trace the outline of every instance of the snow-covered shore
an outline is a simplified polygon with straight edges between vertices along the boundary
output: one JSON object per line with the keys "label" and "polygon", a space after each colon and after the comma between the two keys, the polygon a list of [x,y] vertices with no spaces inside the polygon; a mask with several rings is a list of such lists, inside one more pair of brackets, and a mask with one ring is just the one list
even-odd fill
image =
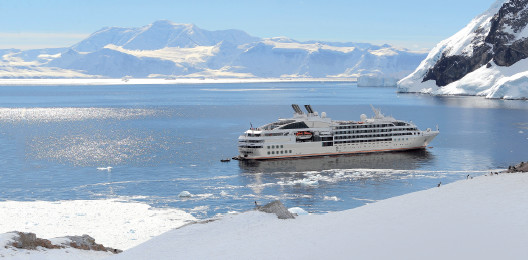
{"label": "snow-covered shore", "polygon": [[109,259],[528,259],[528,206],[528,174],[516,173],[480,177],[393,198],[345,211],[319,215],[300,216],[293,220],[279,220],[272,214],[252,212],[229,216],[211,223],[190,225],[168,232]]}
{"label": "snow-covered shore", "polygon": [[[319,215],[300,216],[292,220],[278,220],[275,215],[254,211],[226,216],[219,220],[202,224],[194,224],[171,230],[117,255],[111,255],[109,259],[318,259],[326,258],[333,259],[528,259],[528,213],[528,173],[502,173],[498,175],[477,177],[381,201],[350,210]],[[43,259],[50,251],[14,251],[1,245],[0,256],[28,259]],[[96,252],[81,256],[71,249],[69,254],[75,254],[75,259],[102,259],[110,255]],[[104,243],[94,235],[98,243]],[[35,210],[52,211],[46,208]],[[155,228],[155,222],[148,225]]]}
{"label": "snow-covered shore", "polygon": [[[82,200],[49,202],[45,201],[6,201],[0,202],[0,234],[15,231],[35,233],[39,237],[47,239],[57,237],[87,234],[95,238],[98,243],[111,247],[124,250],[137,245],[165,232],[196,220],[190,213],[176,209],[159,209],[153,208],[146,204],[115,199],[106,200]],[[0,243],[0,255],[3,247]]]}

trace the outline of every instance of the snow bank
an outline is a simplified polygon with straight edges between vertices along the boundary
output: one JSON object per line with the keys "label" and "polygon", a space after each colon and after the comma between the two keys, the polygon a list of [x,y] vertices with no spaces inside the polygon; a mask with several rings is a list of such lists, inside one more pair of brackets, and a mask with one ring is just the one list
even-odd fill
{"label": "snow bank", "polygon": [[490,67],[484,66],[468,74],[463,78],[444,87],[438,89],[432,92],[433,94],[448,95],[471,95],[484,96],[487,98],[494,98],[515,99],[528,98],[528,71],[526,71],[528,67],[528,59],[524,59],[516,63],[509,67],[504,67],[498,66],[491,62],[492,66]]}
{"label": "snow bank", "polygon": [[132,203],[115,200],[78,200],[76,201],[60,201],[56,202],[36,201],[30,202],[10,201],[0,202],[0,234],[13,231],[32,232],[43,238],[64,237],[62,236],[87,234],[96,239],[97,242],[106,246],[121,249],[127,249],[146,241],[152,237],[195,220],[193,216],[183,211],[175,209],[156,209],[142,203]]}
{"label": "snow bank", "polygon": [[393,198],[350,210],[322,215],[305,215],[293,220],[278,220],[275,215],[255,211],[236,215],[229,215],[220,220],[204,224],[189,225],[166,233],[109,259],[322,259],[528,259],[528,248],[524,245],[528,239],[528,193],[526,189],[528,182],[528,174],[501,174],[460,181],[455,183]]}

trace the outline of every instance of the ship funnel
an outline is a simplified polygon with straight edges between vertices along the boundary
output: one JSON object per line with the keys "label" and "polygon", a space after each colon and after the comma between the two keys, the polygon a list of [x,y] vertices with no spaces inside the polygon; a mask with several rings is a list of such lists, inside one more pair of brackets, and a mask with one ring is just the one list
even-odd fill
{"label": "ship funnel", "polygon": [[307,111],[309,114],[313,114],[314,112],[311,106],[312,105],[305,105],[305,107]]}
{"label": "ship funnel", "polygon": [[296,114],[298,114],[302,115],[303,113],[299,106],[300,105],[294,104],[291,105]]}

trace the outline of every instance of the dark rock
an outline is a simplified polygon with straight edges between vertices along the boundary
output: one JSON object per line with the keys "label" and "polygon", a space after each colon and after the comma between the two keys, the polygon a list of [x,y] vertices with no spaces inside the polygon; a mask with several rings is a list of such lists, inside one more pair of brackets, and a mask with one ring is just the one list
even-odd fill
{"label": "dark rock", "polygon": [[256,209],[263,212],[276,214],[279,219],[295,219],[294,215],[290,212],[288,210],[282,203],[281,201],[277,200],[267,204],[264,206],[259,206],[257,205]]}
{"label": "dark rock", "polygon": [[519,61],[528,57],[528,39],[523,39],[514,42],[510,45],[499,45],[494,48],[494,52],[493,60],[497,65],[502,66],[510,66],[514,64]]}
{"label": "dark rock", "polygon": [[490,61],[493,60],[496,65],[501,66],[510,66],[523,59],[528,58],[528,38],[517,39],[516,34],[522,32],[524,28],[528,25],[528,0],[510,0],[503,4],[499,10],[490,21],[490,28],[489,32],[483,28],[487,26],[481,26],[473,32],[477,35],[471,42],[473,49],[470,55],[463,54],[446,56],[445,52],[434,66],[428,70],[422,81],[435,80],[437,86],[441,87],[447,85],[460,79],[466,75],[485,65],[487,68],[491,67]]}
{"label": "dark rock", "polygon": [[70,247],[84,250],[103,251],[108,252],[119,253],[123,251],[121,250],[108,247],[105,247],[101,244],[96,244],[95,239],[88,235],[85,234],[81,236],[67,236],[66,239],[67,237],[71,241],[69,245]]}
{"label": "dark rock", "polygon": [[121,253],[122,250],[106,247],[100,244],[95,243],[95,239],[94,239],[88,235],[76,236],[70,236],[64,237],[70,240],[69,244],[64,244],[54,245],[51,241],[46,239],[38,238],[35,233],[14,232],[17,236],[13,237],[14,242],[7,246],[12,246],[20,249],[35,250],[40,247],[51,249],[55,249],[71,247],[73,248],[85,250],[102,251],[116,253]]}
{"label": "dark rock", "polygon": [[25,249],[34,250],[38,247],[42,247],[50,249],[64,248],[61,246],[57,245],[53,245],[50,240],[45,239],[37,238],[35,233],[15,232],[18,236],[13,239],[15,240],[11,245],[14,247],[21,249]]}
{"label": "dark rock", "polygon": [[489,63],[493,58],[490,47],[486,45],[476,46],[473,51],[473,55],[471,56],[458,55],[448,56],[443,55],[432,68],[429,69],[423,80],[424,81],[435,80],[437,86],[445,86],[462,78],[469,73],[479,68],[485,64]]}
{"label": "dark rock", "polygon": [[522,162],[514,166],[510,166],[509,165],[508,170],[504,171],[508,173],[521,172],[528,172],[528,162]]}

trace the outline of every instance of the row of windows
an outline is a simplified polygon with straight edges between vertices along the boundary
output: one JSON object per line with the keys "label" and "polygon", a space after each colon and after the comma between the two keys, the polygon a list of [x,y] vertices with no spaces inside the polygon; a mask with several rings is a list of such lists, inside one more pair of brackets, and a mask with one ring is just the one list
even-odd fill
{"label": "row of windows", "polygon": [[415,128],[397,128],[395,129],[381,129],[365,130],[361,130],[343,131],[337,131],[336,134],[344,134],[363,133],[368,133],[387,132],[406,131],[416,131],[419,129]]}
{"label": "row of windows", "polygon": [[262,143],[265,141],[263,140],[242,140],[238,142],[242,143]]}
{"label": "row of windows", "polygon": [[280,129],[297,129],[310,128],[305,124],[307,123],[300,121],[302,122],[297,122],[288,124],[284,126],[280,127]]}
{"label": "row of windows", "polygon": [[292,154],[292,150],[282,150],[280,151],[270,151],[272,152],[268,151],[267,153],[268,155],[272,154],[270,155],[279,154]]}
{"label": "row of windows", "polygon": [[267,146],[267,149],[277,149],[281,148],[282,150],[283,146],[283,145],[278,146],[280,145],[273,145],[271,146]]}
{"label": "row of windows", "polygon": [[238,146],[241,148],[252,148],[259,149],[264,147],[262,146],[253,146],[243,145]]}
{"label": "row of windows", "polygon": [[394,133],[392,134],[380,134],[366,135],[362,135],[344,136],[336,136],[335,138],[336,140],[351,139],[363,138],[382,137],[400,136],[407,135],[413,135],[416,133]]}
{"label": "row of windows", "polygon": [[349,129],[366,128],[373,128],[386,127],[395,126],[392,124],[376,124],[372,125],[368,124],[366,125],[356,125],[338,126],[334,128],[337,129]]}
{"label": "row of windows", "polygon": [[386,139],[382,139],[366,140],[361,140],[345,141],[338,141],[334,142],[337,144],[348,143],[358,143],[371,142],[375,142],[390,141],[393,139],[389,138],[384,138]]}
{"label": "row of windows", "polygon": [[265,136],[286,136],[288,135],[287,131],[286,133],[266,133]]}

